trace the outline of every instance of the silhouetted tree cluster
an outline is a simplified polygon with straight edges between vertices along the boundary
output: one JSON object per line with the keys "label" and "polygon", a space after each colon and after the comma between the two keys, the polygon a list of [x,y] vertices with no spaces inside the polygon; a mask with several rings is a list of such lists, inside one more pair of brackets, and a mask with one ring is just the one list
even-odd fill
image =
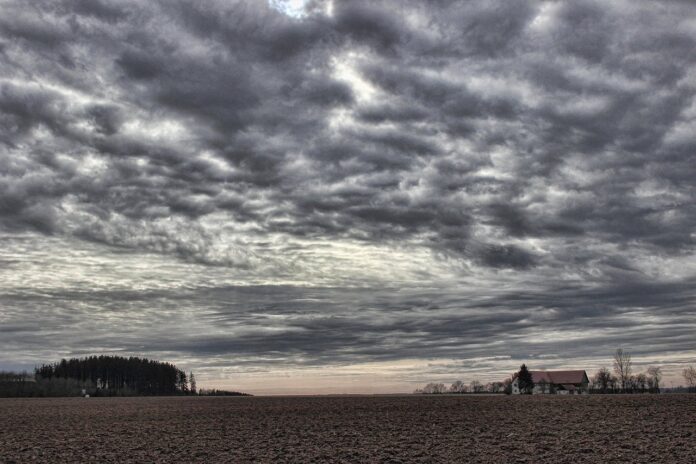
{"label": "silhouetted tree cluster", "polygon": [[491,382],[484,384],[477,380],[472,380],[468,385],[460,380],[455,380],[448,389],[444,383],[428,383],[425,387],[417,389],[413,392],[416,394],[442,394],[446,393],[451,394],[490,393],[503,393],[505,389],[505,385],[504,382]]}
{"label": "silhouetted tree cluster", "polygon": [[25,371],[23,372],[0,371],[0,383],[16,384],[23,383],[27,381],[31,381],[33,380],[32,376]]}
{"label": "silhouetted tree cluster", "polygon": [[601,368],[595,375],[592,380],[591,393],[660,393],[662,374],[660,366],[650,366],[645,373],[633,373],[633,365],[630,353],[618,348],[614,355],[613,369],[614,375],[605,367]]}
{"label": "silhouetted tree cluster", "polygon": [[94,386],[74,379],[64,378],[58,378],[46,379],[24,372],[6,372],[0,372],[0,397],[44,397],[67,396],[76,396],[80,395],[83,389],[93,388]]}
{"label": "silhouetted tree cluster", "polygon": [[10,397],[33,396],[27,394],[33,385],[34,381],[33,377],[26,372],[20,372],[0,371],[0,397]]}
{"label": "silhouetted tree cluster", "polygon": [[442,394],[447,392],[447,389],[444,383],[429,383],[421,389],[416,389],[413,393],[422,394]]}
{"label": "silhouetted tree cluster", "polygon": [[592,386],[591,391],[598,393],[613,393],[618,383],[618,379],[614,376],[611,373],[606,367],[602,367],[595,375],[592,380]]}
{"label": "silhouetted tree cluster", "polygon": [[46,364],[36,368],[35,372],[37,380],[42,379],[73,379],[87,386],[93,386],[97,391],[93,393],[108,395],[115,394],[160,395],[189,394],[188,381],[186,374],[174,365],[169,363],[135,357],[102,356],[82,358],[63,359],[59,362],[52,364]]}
{"label": "silhouetted tree cluster", "polygon": [[252,396],[251,394],[234,391],[223,390],[215,389],[200,389],[198,393],[199,396]]}
{"label": "silhouetted tree cluster", "polygon": [[[682,375],[686,383],[686,387],[662,388],[662,381],[663,374],[661,366],[649,366],[645,372],[634,373],[634,369],[631,354],[619,347],[613,355],[613,373],[606,366],[599,369],[591,380],[590,392],[606,394],[619,393],[666,393],[691,392],[696,393],[696,367],[688,366],[682,370]],[[498,393],[511,394],[513,378],[518,378],[518,385],[521,393],[531,393],[535,387],[531,374],[524,363],[516,375],[501,382],[491,382],[484,385],[477,380],[473,380],[468,385],[460,380],[454,381],[448,389],[443,383],[429,383],[425,387],[414,390],[415,394],[431,394]],[[554,385],[542,379],[538,383],[538,389],[543,393],[555,393]]]}

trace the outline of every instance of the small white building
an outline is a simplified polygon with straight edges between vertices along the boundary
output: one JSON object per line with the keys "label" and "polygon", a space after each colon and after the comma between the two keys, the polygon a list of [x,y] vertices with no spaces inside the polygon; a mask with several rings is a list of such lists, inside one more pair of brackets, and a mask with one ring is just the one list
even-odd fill
{"label": "small white building", "polygon": [[[565,371],[530,371],[534,385],[533,394],[589,394],[589,379],[585,370],[567,370]],[[518,379],[517,374],[514,374],[512,384],[512,394],[520,394]]]}

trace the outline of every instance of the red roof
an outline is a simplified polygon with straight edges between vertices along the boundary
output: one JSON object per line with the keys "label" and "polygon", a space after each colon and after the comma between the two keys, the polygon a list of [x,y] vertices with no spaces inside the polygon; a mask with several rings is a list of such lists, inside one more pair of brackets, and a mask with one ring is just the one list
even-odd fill
{"label": "red roof", "polygon": [[529,371],[531,372],[534,384],[539,383],[542,379],[549,383],[558,384],[578,384],[582,383],[586,374],[584,370],[567,370],[565,371]]}
{"label": "red roof", "polygon": [[[544,381],[550,384],[579,384],[583,382],[586,374],[585,370],[567,370],[563,371],[530,371],[534,385]],[[518,377],[516,373],[513,377],[514,378]]]}

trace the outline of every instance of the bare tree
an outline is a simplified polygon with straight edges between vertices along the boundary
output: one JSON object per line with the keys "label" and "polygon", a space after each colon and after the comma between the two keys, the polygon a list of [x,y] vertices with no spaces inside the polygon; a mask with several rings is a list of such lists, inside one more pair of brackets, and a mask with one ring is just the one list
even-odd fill
{"label": "bare tree", "polygon": [[613,393],[617,393],[616,392],[618,388],[619,381],[617,377],[613,375],[611,375],[609,379],[609,384],[611,389]]}
{"label": "bare tree", "polygon": [[641,393],[645,392],[648,381],[648,379],[647,375],[643,373],[640,373],[635,376],[635,386]]}
{"label": "bare tree", "polygon": [[656,393],[660,393],[660,384],[662,377],[661,367],[657,366],[650,366],[648,369],[649,380],[652,384],[650,390]]}
{"label": "bare tree", "polygon": [[595,390],[598,390],[602,393],[607,393],[611,382],[611,373],[607,368],[603,367],[596,373],[593,379],[593,386]]}
{"label": "bare tree", "polygon": [[693,366],[689,366],[684,369],[682,373],[690,392],[696,392],[696,370]]}
{"label": "bare tree", "polygon": [[480,393],[484,391],[484,388],[480,381],[476,380],[472,380],[470,383],[470,391],[473,393]]}
{"label": "bare tree", "polygon": [[509,396],[512,392],[512,386],[513,380],[512,378],[508,378],[503,381],[503,392]]}
{"label": "bare tree", "polygon": [[494,382],[490,382],[486,387],[487,391],[491,393],[500,393],[504,390],[504,386],[503,382],[496,381]]}
{"label": "bare tree", "polygon": [[429,383],[422,389],[422,393],[427,394],[441,394],[446,392],[447,391],[445,385],[442,383]]}
{"label": "bare tree", "polygon": [[435,383],[427,383],[429,384],[425,385],[421,391],[422,393],[426,394],[430,394],[434,393]]}
{"label": "bare tree", "polygon": [[461,380],[457,380],[450,386],[450,390],[448,390],[452,393],[463,393],[465,385],[464,384]]}
{"label": "bare tree", "polygon": [[614,357],[614,370],[621,383],[622,390],[625,392],[630,381],[632,366],[631,356],[629,352],[625,352],[620,348],[616,350]]}
{"label": "bare tree", "polygon": [[637,376],[632,374],[633,375],[630,375],[626,383],[626,387],[625,390],[629,392],[634,393],[638,391],[638,381]]}

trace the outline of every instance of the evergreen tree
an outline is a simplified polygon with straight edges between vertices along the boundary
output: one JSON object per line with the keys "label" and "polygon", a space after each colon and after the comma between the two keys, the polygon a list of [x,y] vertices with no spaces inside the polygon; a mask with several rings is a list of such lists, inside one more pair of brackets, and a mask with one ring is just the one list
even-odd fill
{"label": "evergreen tree", "polygon": [[184,394],[188,394],[188,382],[186,374],[182,371],[178,371],[178,388],[180,392]]}
{"label": "evergreen tree", "polygon": [[534,387],[534,384],[532,376],[525,364],[522,364],[518,373],[518,383],[519,389],[521,393],[531,394]]}
{"label": "evergreen tree", "polygon": [[193,372],[191,371],[189,375],[189,379],[190,389],[191,394],[196,395],[197,393],[197,387],[195,378]]}

